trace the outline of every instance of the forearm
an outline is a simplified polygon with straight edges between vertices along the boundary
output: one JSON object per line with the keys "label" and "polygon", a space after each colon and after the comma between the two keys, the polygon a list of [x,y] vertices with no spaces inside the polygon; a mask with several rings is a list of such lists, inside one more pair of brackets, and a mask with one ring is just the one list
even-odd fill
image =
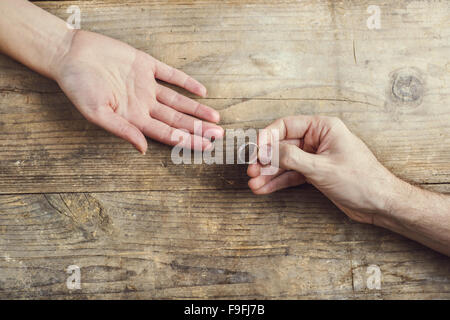
{"label": "forearm", "polygon": [[69,29],[65,22],[27,1],[23,0],[0,0],[0,51],[6,54],[30,68],[43,75],[54,79],[56,73],[58,61],[69,50],[73,34],[73,30]]}
{"label": "forearm", "polygon": [[383,213],[377,216],[374,222],[377,225],[386,228],[410,238],[446,255],[450,256],[450,197],[442,194],[435,193],[418,188],[398,179],[393,187],[392,193],[387,210]]}

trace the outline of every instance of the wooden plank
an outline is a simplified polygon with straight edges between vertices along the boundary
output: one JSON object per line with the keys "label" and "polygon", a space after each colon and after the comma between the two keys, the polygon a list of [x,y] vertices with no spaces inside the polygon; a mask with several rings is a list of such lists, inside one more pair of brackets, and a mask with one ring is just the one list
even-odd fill
{"label": "wooden plank", "polygon": [[[175,166],[170,161],[170,148],[152,142],[147,158],[135,153],[130,146],[86,122],[52,82],[42,78],[7,58],[0,56],[0,193],[49,193],[0,195],[0,298],[384,298],[450,298],[450,259],[385,230],[351,222],[318,192],[308,185],[261,197],[253,196],[246,188],[245,166],[197,165]],[[449,59],[449,3],[430,1],[378,1],[382,11],[382,30],[370,31],[365,27],[369,2],[317,1],[194,1],[129,1],[123,3],[112,1],[65,1],[37,3],[64,18],[68,4],[77,4],[82,8],[82,27],[120,39],[196,76],[208,86],[210,98],[201,100],[220,110],[226,128],[261,127],[277,117],[296,113],[338,115],[368,143],[383,163],[400,176],[435,191],[449,192]],[[81,267],[82,290],[68,290],[66,267],[74,264]],[[372,265],[379,266],[382,275],[381,290],[371,290],[367,287],[368,269]],[[410,91],[401,79],[409,80],[421,90]],[[82,192],[142,190],[138,192]]]}
{"label": "wooden plank", "polygon": [[[298,190],[285,190],[274,195],[254,197],[248,192],[223,191],[219,193],[208,191],[167,192],[163,191],[119,193],[86,193],[7,195],[0,196],[0,299],[11,298],[72,298],[305,298],[444,299],[450,298],[450,259],[402,237],[381,229],[350,221],[319,193],[308,185]],[[69,290],[66,285],[68,265],[79,265],[81,274],[81,290]],[[367,267],[377,265],[381,271],[381,289],[369,289]]]}
{"label": "wooden plank", "polygon": [[[179,1],[162,2],[144,1],[83,1],[43,2],[37,4],[63,18],[69,16],[65,11],[70,4],[79,4],[82,14],[82,27],[122,40],[193,75],[206,84],[209,90],[209,98],[201,101],[220,109],[225,127],[261,127],[278,117],[297,113],[338,115],[359,135],[364,139],[382,162],[397,175],[414,183],[444,185],[450,182],[450,126],[450,90],[449,3],[444,1],[380,1],[382,29],[370,30],[366,27],[368,1],[304,1],[197,1],[193,2]],[[85,121],[60,91],[56,84],[35,74],[6,57],[0,56],[0,194],[47,192],[215,189],[245,188],[245,168],[240,166],[206,165],[174,166],[170,160],[170,148],[151,141],[149,153],[144,158],[135,152],[132,147]]]}

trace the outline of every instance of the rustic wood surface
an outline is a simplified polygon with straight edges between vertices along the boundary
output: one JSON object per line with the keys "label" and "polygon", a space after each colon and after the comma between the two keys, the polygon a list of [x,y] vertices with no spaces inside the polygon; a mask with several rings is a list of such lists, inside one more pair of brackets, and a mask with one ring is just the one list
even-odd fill
{"label": "rustic wood surface", "polygon": [[[407,239],[382,229],[352,222],[312,186],[302,186],[266,196],[255,196],[247,189],[244,165],[173,165],[170,159],[170,148],[150,141],[148,155],[142,156],[125,142],[88,123],[71,104],[55,83],[36,74],[5,56],[0,56],[0,298],[290,298],[387,299],[450,298],[450,259]],[[120,39],[196,77],[208,87],[209,96],[199,100],[221,111],[224,128],[260,128],[281,116],[295,114],[337,115],[369,145],[381,162],[400,177],[430,190],[450,193],[450,3],[446,1],[310,1],[150,1],[36,1],[39,6],[65,19],[69,16],[65,9],[74,4],[81,8],[82,28]],[[66,267],[77,264],[81,269],[81,290],[68,290]],[[366,8],[373,3],[381,8],[381,30],[369,30],[366,23],[369,15]],[[379,266],[382,278],[381,289],[367,288],[369,265]]]}

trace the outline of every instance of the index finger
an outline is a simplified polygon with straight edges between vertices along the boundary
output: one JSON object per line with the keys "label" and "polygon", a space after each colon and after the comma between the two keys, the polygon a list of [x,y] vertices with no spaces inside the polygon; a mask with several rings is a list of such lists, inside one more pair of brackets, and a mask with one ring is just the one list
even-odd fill
{"label": "index finger", "polygon": [[292,116],[279,119],[274,122],[261,131],[258,136],[258,145],[261,146],[270,145],[276,135],[278,140],[295,139],[302,139],[308,131],[314,122],[320,121],[320,117],[299,115],[300,116]]}
{"label": "index finger", "polygon": [[205,97],[207,92],[206,88],[199,82],[185,73],[162,62],[156,59],[155,60],[155,77],[163,81],[176,85],[185,89],[195,94],[200,96]]}

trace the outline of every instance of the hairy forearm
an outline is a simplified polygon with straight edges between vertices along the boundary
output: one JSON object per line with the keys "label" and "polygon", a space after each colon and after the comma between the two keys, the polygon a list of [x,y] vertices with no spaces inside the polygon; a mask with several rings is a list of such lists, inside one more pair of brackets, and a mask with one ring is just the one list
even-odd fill
{"label": "hairy forearm", "polygon": [[25,0],[0,0],[0,51],[6,54],[30,68],[43,75],[54,79],[56,74],[57,66],[59,60],[69,50],[74,31],[67,27],[65,22]]}
{"label": "hairy forearm", "polygon": [[411,185],[397,178],[391,191],[391,196],[387,210],[376,217],[374,223],[379,226],[386,228],[410,238],[446,255],[450,256],[450,197],[446,195],[434,193]]}

